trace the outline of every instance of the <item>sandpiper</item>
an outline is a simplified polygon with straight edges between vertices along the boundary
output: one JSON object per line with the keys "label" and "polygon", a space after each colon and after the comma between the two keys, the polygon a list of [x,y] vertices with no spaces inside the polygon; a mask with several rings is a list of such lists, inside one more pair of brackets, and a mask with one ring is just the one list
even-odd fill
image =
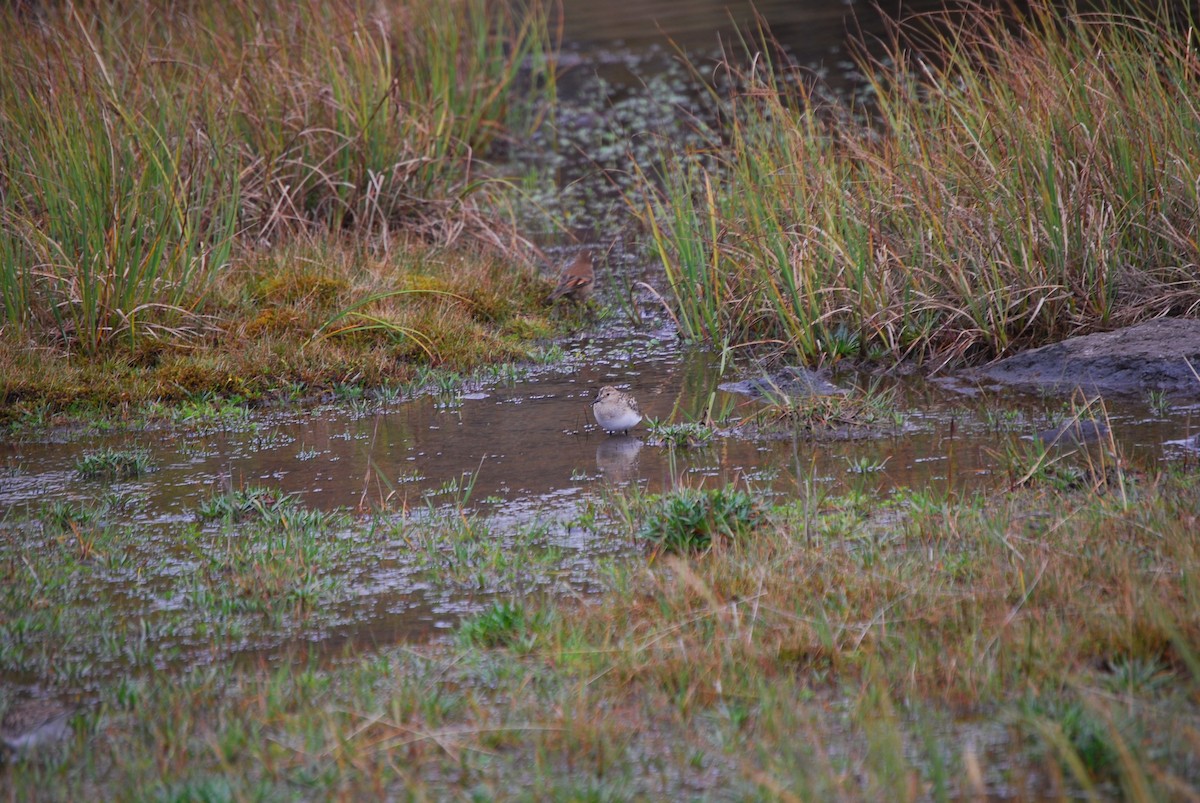
{"label": "sandpiper", "polygon": [[592,404],[594,417],[601,428],[610,433],[621,432],[626,433],[642,419],[642,415],[634,397],[611,386],[605,386],[600,389],[596,399]]}
{"label": "sandpiper", "polygon": [[556,288],[546,300],[551,303],[561,297],[566,297],[575,302],[585,302],[593,290],[595,277],[592,256],[588,250],[580,253],[573,262],[564,269]]}

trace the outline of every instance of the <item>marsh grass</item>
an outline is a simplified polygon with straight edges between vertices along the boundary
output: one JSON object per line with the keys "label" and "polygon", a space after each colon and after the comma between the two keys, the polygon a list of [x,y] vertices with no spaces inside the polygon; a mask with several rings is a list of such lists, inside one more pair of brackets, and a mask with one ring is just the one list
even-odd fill
{"label": "marsh grass", "polygon": [[903,430],[906,417],[897,404],[895,388],[885,388],[874,382],[868,386],[841,393],[787,393],[781,390],[769,393],[763,397],[763,403],[747,419],[747,423],[763,431],[776,432],[789,430],[815,439],[844,438],[887,432],[897,433]]}
{"label": "marsh grass", "polygon": [[665,445],[674,448],[700,448],[705,446],[712,440],[716,433],[713,427],[697,421],[686,421],[673,423],[650,419],[645,423],[652,442]]}
{"label": "marsh grass", "polygon": [[[518,11],[486,0],[381,4],[370,9],[344,0],[311,0],[294,4],[201,3],[163,17],[151,3],[42,7],[34,25],[10,4],[0,10],[0,34],[5,42],[0,73],[0,177],[7,197],[0,220],[0,317],[4,331],[5,406],[35,396],[59,407],[106,392],[137,401],[200,390],[251,396],[268,384],[315,380],[330,384],[344,359],[379,368],[398,354],[369,354],[403,340],[405,361],[478,363],[441,341],[457,332],[464,348],[471,335],[495,322],[488,337],[502,337],[509,321],[534,309],[541,285],[526,296],[512,287],[532,284],[525,243],[504,220],[505,187],[489,178],[480,158],[506,136],[536,122],[538,105],[554,92],[553,76],[545,72],[546,26],[536,2]],[[270,353],[273,348],[294,354],[327,324],[352,312],[381,323],[377,331],[342,330],[359,336],[352,355],[332,348],[297,365]],[[451,311],[456,266],[472,262],[506,274],[505,294],[457,294],[474,325],[461,329],[462,314]],[[369,257],[395,275],[419,274],[442,261],[448,288],[362,284],[352,271]],[[399,320],[389,316],[410,292],[446,301]],[[40,379],[25,375],[31,346],[39,349],[34,362],[55,367]],[[261,342],[259,354],[239,365],[246,337]],[[69,376],[93,371],[100,382]]]}
{"label": "marsh grass", "polygon": [[538,617],[527,614],[520,602],[497,601],[487,608],[460,623],[455,634],[460,642],[469,647],[493,648],[498,647],[519,647],[527,653],[534,645],[537,631],[542,624]]}
{"label": "marsh grass", "polygon": [[515,267],[506,259],[472,249],[429,251],[422,243],[394,243],[390,257],[347,245],[322,241],[284,246],[245,262],[239,269],[218,279],[208,301],[227,324],[200,341],[185,345],[163,342],[145,343],[133,352],[108,354],[103,360],[65,359],[53,348],[40,349],[0,337],[0,421],[13,425],[42,426],[67,413],[86,421],[97,413],[125,419],[162,418],[182,423],[218,420],[232,422],[247,414],[246,406],[304,401],[343,389],[429,386],[439,377],[528,357],[530,340],[551,336],[555,327],[539,308],[548,286],[530,265]]}
{"label": "marsh grass", "polygon": [[[1199,615],[1192,583],[1198,557],[1193,528],[1200,517],[1196,474],[1135,472],[1126,497],[1044,483],[961,499],[929,499],[915,491],[903,517],[865,515],[831,529],[804,523],[840,517],[851,503],[833,497],[764,508],[765,522],[749,537],[701,556],[628,557],[611,563],[603,576],[609,589],[598,601],[530,600],[497,603],[461,624],[456,638],[426,645],[347,652],[328,665],[303,657],[238,666],[219,663],[100,686],[95,706],[75,721],[75,741],[54,762],[18,761],[5,771],[14,793],[70,800],[86,789],[212,790],[217,778],[232,795],[286,796],[300,784],[311,797],[404,795],[514,799],[535,791],[629,798],[952,799],[1000,794],[1022,801],[1094,795],[1144,801],[1191,797],[1200,779],[1194,761]],[[5,651],[29,650],[33,619],[5,623]],[[617,512],[609,526],[637,529]],[[47,583],[52,562],[32,564]]]}
{"label": "marsh grass", "polygon": [[1084,332],[1108,329],[1158,315],[1195,313],[1200,294],[1196,279],[1198,198],[1192,177],[1200,168],[1194,143],[1200,117],[1190,99],[1200,93],[1190,36],[1136,3],[1128,14],[1061,12],[1037,1],[1015,26],[1004,15],[975,5],[918,36],[899,31],[885,58],[860,64],[872,91],[869,109],[816,98],[802,77],[782,79],[766,56],[730,84],[742,88],[719,106],[728,127],[710,147],[719,164],[691,158],[670,159],[662,190],[649,180],[632,203],[647,226],[675,296],[684,333],[713,343],[756,344],[816,363],[847,357],[933,360],[935,366],[991,358]]}
{"label": "marsh grass", "polygon": [[[97,685],[96,703],[77,717],[72,743],[52,761],[22,760],[5,769],[11,789],[64,800],[84,790],[157,789],[197,795],[220,779],[230,796],[286,796],[300,784],[311,797],[403,795],[513,799],[534,791],[622,797],[719,797],[787,799],[948,799],[997,793],[1023,800],[1089,795],[1146,800],[1193,796],[1200,783],[1194,759],[1200,613],[1193,584],[1199,499],[1196,474],[1128,470],[1126,494],[1031,481],[1016,489],[952,499],[914,490],[878,515],[856,498],[831,495],[776,506],[746,494],[762,516],[752,535],[702,553],[613,559],[600,574],[608,590],[595,600],[504,599],[463,620],[454,638],[422,646],[354,648],[325,665],[312,657],[236,665],[219,661],[184,672],[153,672]],[[187,603],[204,611],[212,650],[246,637],[247,617],[313,615],[339,587],[310,581],[351,553],[322,530],[288,534],[258,521],[268,539],[227,532],[194,533],[190,541],[204,560]],[[147,622],[139,630],[115,620],[61,615],[89,595],[88,585],[64,581],[63,564],[96,567],[68,538],[0,565],[39,581],[5,583],[6,603],[24,612],[2,624],[5,667],[53,675],[60,687],[96,682],[97,670],[70,656],[84,630],[116,633],[94,657],[152,662],[188,629]],[[659,502],[630,489],[605,501],[604,526],[633,538]],[[452,527],[450,515],[423,528]],[[96,554],[115,544],[101,537]]]}

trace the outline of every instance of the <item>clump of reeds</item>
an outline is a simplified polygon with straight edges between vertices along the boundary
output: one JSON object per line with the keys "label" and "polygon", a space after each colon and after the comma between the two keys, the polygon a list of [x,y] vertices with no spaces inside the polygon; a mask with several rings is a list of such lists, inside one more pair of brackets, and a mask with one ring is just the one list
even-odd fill
{"label": "clump of reeds", "polygon": [[206,291],[242,245],[265,248],[301,234],[347,234],[374,244],[402,231],[448,243],[465,233],[498,244],[502,236],[474,199],[485,185],[473,163],[512,119],[510,90],[544,44],[545,29],[538,10],[519,14],[487,1],[360,4],[343,0],[307,0],[296,4],[196,3],[164,15],[157,4],[43,4],[35,14],[0,7],[0,33],[5,43],[0,64],[0,323],[27,336],[48,330],[77,350],[94,353],[119,335],[134,343],[144,334],[171,337],[199,330]]}
{"label": "clump of reeds", "polygon": [[699,159],[669,159],[665,185],[640,207],[677,299],[685,333],[716,342],[768,343],[808,361],[837,359],[852,342],[861,356],[971,361],[1157,315],[1194,313],[1200,301],[1200,192],[1197,188],[1200,76],[1193,35],[1145,6],[1130,14],[1084,14],[1036,2],[1018,21],[978,6],[943,20],[923,41],[928,58],[913,54],[898,31],[885,59],[862,61],[873,102],[861,109],[849,101],[817,102],[802,82],[780,77],[768,64],[739,77],[743,90],[723,103],[722,116],[729,122],[716,168]]}

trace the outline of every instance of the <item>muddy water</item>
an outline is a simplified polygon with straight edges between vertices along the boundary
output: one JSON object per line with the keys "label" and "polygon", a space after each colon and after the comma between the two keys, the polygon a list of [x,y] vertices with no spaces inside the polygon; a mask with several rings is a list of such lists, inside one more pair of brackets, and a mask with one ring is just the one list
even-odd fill
{"label": "muddy water", "polygon": [[768,20],[772,34],[803,63],[820,60],[844,51],[847,32],[880,33],[885,26],[879,8],[894,16],[922,13],[943,6],[942,0],[895,0],[879,3],[862,0],[675,0],[615,0],[599,3],[582,0],[563,0],[563,33],[568,41],[580,43],[620,43],[636,50],[668,41],[696,51],[711,48],[717,35],[727,42],[736,40],[737,30],[753,30],[758,19]]}
{"label": "muddy water", "polygon": [[[339,405],[188,428],[104,436],[67,437],[60,442],[0,443],[0,513],[58,499],[91,500],[112,489],[138,499],[129,521],[145,524],[191,521],[201,500],[230,488],[266,485],[297,496],[306,506],[327,510],[402,511],[460,503],[519,521],[523,511],[559,512],[611,486],[633,483],[653,493],[684,485],[709,485],[746,481],[784,494],[814,481],[834,486],[854,481],[864,465],[876,466],[869,487],[881,493],[912,486],[942,492],[999,486],[1003,447],[1012,440],[1027,441],[1062,417],[1064,403],[1030,397],[970,397],[939,390],[916,379],[878,387],[896,395],[889,414],[867,432],[814,437],[806,431],[741,438],[734,427],[767,405],[717,388],[739,370],[722,375],[717,354],[680,347],[665,329],[661,334],[623,334],[569,341],[567,364],[515,383],[479,380],[451,393],[435,393],[388,405]],[[642,424],[627,436],[607,435],[596,426],[589,406],[599,386],[613,383],[635,394],[647,419],[678,423],[702,418],[711,392],[714,412],[728,416],[708,446],[674,448],[655,439]],[[1176,407],[1168,416],[1153,415],[1143,402],[1107,406],[1118,443],[1143,460],[1187,453],[1185,439],[1200,430],[1200,407]],[[103,447],[148,450],[153,470],[141,478],[116,482],[83,478],[74,468],[81,454]],[[843,375],[839,382],[850,390],[861,378]]]}

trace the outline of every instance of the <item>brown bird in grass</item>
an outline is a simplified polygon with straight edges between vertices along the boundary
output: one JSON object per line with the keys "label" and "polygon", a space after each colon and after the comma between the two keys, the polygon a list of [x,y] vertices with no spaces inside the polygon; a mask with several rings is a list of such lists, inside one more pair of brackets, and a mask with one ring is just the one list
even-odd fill
{"label": "brown bird in grass", "polygon": [[556,288],[546,300],[551,303],[561,297],[566,297],[577,303],[585,302],[593,290],[595,279],[592,256],[591,252],[585,251],[579,254],[574,261],[563,270]]}

